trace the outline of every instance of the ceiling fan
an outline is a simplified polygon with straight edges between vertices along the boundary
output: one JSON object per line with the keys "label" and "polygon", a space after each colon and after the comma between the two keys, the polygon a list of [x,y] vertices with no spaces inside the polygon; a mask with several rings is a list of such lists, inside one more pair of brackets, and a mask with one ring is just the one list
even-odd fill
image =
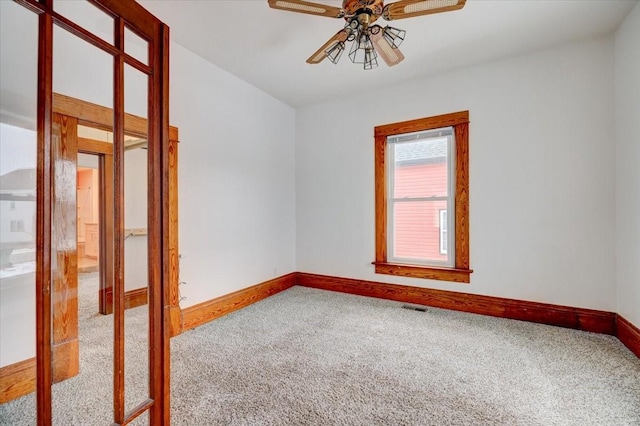
{"label": "ceiling fan", "polygon": [[382,27],[373,23],[380,17],[388,21],[462,9],[467,0],[401,0],[384,5],[384,0],[343,0],[342,7],[333,6],[301,0],[267,0],[271,8],[334,18],[344,18],[346,23],[343,29],[339,31],[315,52],[306,62],[310,64],[318,64],[327,57],[336,65],[345,49],[345,42],[353,42],[349,54],[351,62],[363,64],[364,69],[371,69],[378,66],[377,57],[379,54],[388,66],[394,66],[403,60],[404,56],[398,48],[404,39],[406,31],[389,26]]}

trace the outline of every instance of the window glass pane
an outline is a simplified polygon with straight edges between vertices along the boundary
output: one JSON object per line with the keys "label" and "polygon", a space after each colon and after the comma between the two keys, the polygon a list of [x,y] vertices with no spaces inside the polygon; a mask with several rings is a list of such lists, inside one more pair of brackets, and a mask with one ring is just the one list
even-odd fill
{"label": "window glass pane", "polygon": [[443,232],[442,227],[446,228],[446,219],[444,224],[441,220],[441,211],[445,212],[446,217],[447,203],[446,199],[437,201],[416,201],[396,202],[393,206],[393,257],[398,260],[413,261],[419,263],[428,262],[438,264],[446,264],[449,260],[447,253],[442,253],[441,238],[443,233],[446,237],[447,231]]}
{"label": "window glass pane", "polygon": [[[449,145],[450,136],[432,136],[419,138],[415,140],[402,142],[391,142],[390,147],[393,160],[393,198],[438,197],[448,197],[448,167]],[[393,138],[394,140],[403,136]]]}
{"label": "window glass pane", "polygon": [[140,37],[127,27],[125,25],[125,52],[136,59],[145,64],[148,64],[148,42]]}
{"label": "window glass pane", "polygon": [[[125,336],[124,340],[125,352],[125,411],[130,411],[150,397],[149,380],[149,311],[148,296],[149,292],[148,259],[148,155],[146,134],[136,139],[125,135],[124,146],[124,275],[125,304],[126,308],[124,316]],[[125,112],[147,119],[147,97],[148,76],[125,64]],[[133,424],[144,424],[143,419],[145,414]]]}
{"label": "window glass pane", "polygon": [[[52,127],[52,144],[51,157],[54,167],[52,179],[51,275],[52,367],[54,385],[52,389],[53,424],[60,425],[83,424],[111,424],[113,420],[113,385],[114,319],[100,307],[113,297],[112,279],[107,279],[108,262],[100,259],[106,252],[101,246],[100,235],[110,213],[104,200],[105,188],[112,186],[113,181],[101,180],[106,176],[105,157],[77,156],[77,120],[54,115]],[[63,96],[93,103],[105,108],[113,108],[113,57],[60,27],[54,25],[53,64],[53,91]],[[78,2],[80,8],[86,7],[85,2]]]}
{"label": "window glass pane", "polygon": [[113,18],[105,13],[89,2],[85,0],[55,0],[53,3],[55,11],[70,20],[107,42],[113,45],[114,22]]}

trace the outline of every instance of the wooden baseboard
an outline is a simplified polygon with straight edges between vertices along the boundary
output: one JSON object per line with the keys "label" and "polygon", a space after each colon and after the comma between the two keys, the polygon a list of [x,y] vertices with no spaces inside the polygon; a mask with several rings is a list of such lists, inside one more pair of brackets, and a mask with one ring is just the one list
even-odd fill
{"label": "wooden baseboard", "polygon": [[130,290],[125,292],[125,309],[128,309],[146,305],[148,300],[148,288],[146,287]]}
{"label": "wooden baseboard", "polygon": [[[30,358],[25,360],[0,368],[0,405],[36,391],[36,358]],[[52,376],[54,383],[76,376],[79,372],[79,343],[77,338],[57,345],[53,346],[53,367]]]}
{"label": "wooden baseboard", "polygon": [[26,360],[22,361],[0,368],[0,405],[10,401],[33,392],[36,388],[36,358],[31,358]]}
{"label": "wooden baseboard", "polygon": [[[125,309],[128,309],[138,307],[147,304],[148,298],[148,288],[146,287],[130,290],[125,292]],[[105,290],[105,302],[107,306],[104,311],[100,312],[104,315],[113,314],[113,289],[114,288],[110,287]]]}
{"label": "wooden baseboard", "polygon": [[304,273],[298,273],[296,279],[297,285],[353,294],[392,300],[466,312],[527,321],[606,334],[615,335],[616,331],[616,313],[533,302],[455,292],[392,284]]}
{"label": "wooden baseboard", "polygon": [[186,308],[182,309],[182,332],[187,331],[222,316],[252,304],[294,286],[296,282],[296,273],[294,272],[253,286],[245,289],[241,290]]}
{"label": "wooden baseboard", "polygon": [[616,318],[616,325],[617,335],[618,339],[638,357],[640,358],[640,329],[635,326],[630,322],[620,315],[618,314]]}

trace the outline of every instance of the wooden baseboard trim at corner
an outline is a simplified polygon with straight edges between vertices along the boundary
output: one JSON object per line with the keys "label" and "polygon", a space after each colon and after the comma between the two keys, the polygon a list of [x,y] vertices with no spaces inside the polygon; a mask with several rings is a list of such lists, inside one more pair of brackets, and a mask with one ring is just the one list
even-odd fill
{"label": "wooden baseboard trim at corner", "polygon": [[296,282],[296,272],[288,274],[226,295],[189,307],[182,309],[182,332],[192,329],[227,314],[245,307],[294,286]]}
{"label": "wooden baseboard trim at corner", "polygon": [[0,404],[3,404],[35,391],[36,387],[36,358],[32,358],[22,361],[0,368]]}
{"label": "wooden baseboard trim at corner", "polygon": [[297,273],[296,280],[297,285],[370,297],[380,298],[441,308],[504,318],[520,320],[612,335],[616,335],[616,314],[609,312],[510,299],[400,285],[304,273]]}
{"label": "wooden baseboard trim at corner", "polygon": [[616,318],[616,334],[619,340],[628,348],[638,357],[640,358],[640,329],[635,326],[630,322],[620,315],[618,314]]}

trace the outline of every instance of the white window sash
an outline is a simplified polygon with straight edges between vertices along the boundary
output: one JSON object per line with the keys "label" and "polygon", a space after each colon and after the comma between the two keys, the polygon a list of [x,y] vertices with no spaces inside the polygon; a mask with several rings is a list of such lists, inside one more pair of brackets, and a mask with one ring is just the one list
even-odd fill
{"label": "white window sash", "polygon": [[[447,138],[447,174],[448,196],[424,197],[410,197],[394,198],[395,170],[395,150],[393,146],[399,135],[394,135],[387,138],[386,160],[387,192],[387,261],[394,263],[411,264],[415,265],[455,267],[455,165],[455,137],[453,132]],[[394,215],[395,203],[410,202],[418,202],[421,201],[447,201],[447,261],[429,260],[423,259],[403,258],[394,256],[395,250],[395,220]],[[442,248],[441,242],[438,241],[439,248]],[[438,130],[428,131],[435,134]]]}

